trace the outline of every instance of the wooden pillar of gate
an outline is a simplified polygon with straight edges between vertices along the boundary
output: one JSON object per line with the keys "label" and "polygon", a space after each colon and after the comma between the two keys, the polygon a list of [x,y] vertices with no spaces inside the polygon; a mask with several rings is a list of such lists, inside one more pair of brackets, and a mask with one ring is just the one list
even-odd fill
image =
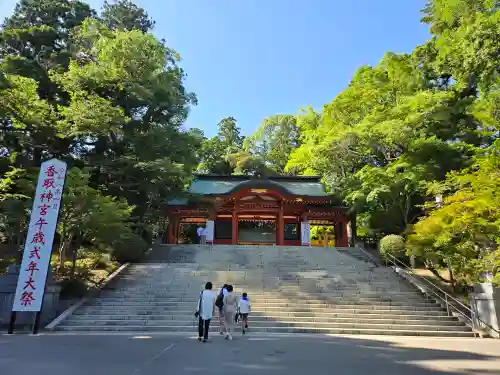
{"label": "wooden pillar of gate", "polygon": [[180,221],[178,217],[176,216],[169,216],[169,219],[167,231],[168,243],[171,244],[177,244],[178,242],[179,221]]}
{"label": "wooden pillar of gate", "polygon": [[348,247],[348,241],[347,224],[345,220],[340,220],[336,222],[336,226],[335,235],[336,235],[335,242],[336,246],[341,247]]}
{"label": "wooden pillar of gate", "polygon": [[173,217],[171,216],[168,217],[167,232],[167,242],[168,244],[172,244],[173,242]]}
{"label": "wooden pillar of gate", "polygon": [[284,245],[284,222],[283,211],[283,207],[281,206],[280,210],[278,213],[276,224],[277,238],[277,245]]}
{"label": "wooden pillar of gate", "polygon": [[232,217],[232,241],[231,243],[235,245],[238,244],[238,214],[236,208],[233,210]]}

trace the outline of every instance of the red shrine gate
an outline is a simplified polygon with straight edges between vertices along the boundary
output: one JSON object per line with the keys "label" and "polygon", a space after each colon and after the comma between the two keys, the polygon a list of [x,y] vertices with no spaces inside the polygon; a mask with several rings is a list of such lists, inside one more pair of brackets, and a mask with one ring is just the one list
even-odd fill
{"label": "red shrine gate", "polygon": [[308,177],[282,176],[263,179],[250,176],[228,176],[196,175],[195,179],[188,190],[189,195],[186,199],[170,201],[167,214],[169,223],[167,239],[167,243],[178,243],[179,235],[179,228],[182,223],[207,223],[207,230],[212,233],[206,237],[208,242],[216,244],[237,244],[258,243],[251,240],[239,238],[239,228],[242,222],[247,221],[253,222],[266,221],[275,223],[275,237],[270,241],[277,245],[309,245],[309,225],[334,225],[336,246],[348,247],[347,225],[350,219],[347,214],[347,207],[340,205],[337,197],[327,194],[323,185],[318,177]]}

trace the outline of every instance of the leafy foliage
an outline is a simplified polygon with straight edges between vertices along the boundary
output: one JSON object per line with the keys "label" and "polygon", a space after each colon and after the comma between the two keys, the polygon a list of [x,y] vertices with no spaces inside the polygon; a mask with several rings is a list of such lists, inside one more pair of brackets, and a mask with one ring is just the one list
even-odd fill
{"label": "leafy foliage", "polygon": [[[0,229],[3,241],[19,246],[29,210],[29,185],[42,161],[54,157],[66,160],[71,167],[66,216],[60,226],[61,245],[74,255],[80,245],[97,240],[105,247],[111,247],[117,260],[137,259],[148,246],[147,241],[169,198],[180,195],[193,170],[203,173],[268,175],[285,173],[321,176],[331,192],[340,195],[358,217],[359,231],[379,238],[389,234],[407,237],[407,248],[434,270],[448,263],[458,278],[474,282],[490,271],[498,281],[499,244],[498,235],[498,138],[500,130],[500,5],[498,0],[428,0],[421,20],[429,25],[433,37],[407,54],[386,53],[377,65],[360,67],[347,87],[322,109],[304,108],[297,114],[272,115],[265,119],[254,134],[244,138],[234,116],[220,120],[216,136],[207,140],[199,129],[184,130],[182,126],[197,97],[185,89],[178,54],[150,33],[155,24],[146,11],[127,0],[105,4],[100,15],[82,1],[56,0],[21,0],[0,31]],[[436,194],[445,195],[442,207],[433,206]],[[389,236],[382,241],[400,245],[402,238]],[[76,226],[76,212],[83,224]],[[111,240],[108,233],[120,233]]]}
{"label": "leafy foliage", "polygon": [[383,237],[380,241],[380,251],[382,256],[390,255],[396,257],[403,255],[405,251],[405,241],[403,237],[399,235],[388,235]]}
{"label": "leafy foliage", "polygon": [[500,201],[500,155],[498,147],[500,144],[497,140],[494,145],[477,158],[475,164],[471,168],[450,174],[443,184],[443,189],[452,189],[452,193],[445,197],[442,205],[431,210],[430,214],[417,223],[414,227],[414,233],[409,236],[408,245],[412,254],[419,256],[432,265],[437,265],[444,260],[450,264],[455,275],[470,282],[478,281],[485,277],[485,273],[490,273],[498,280],[498,270],[500,266],[500,254],[498,248],[500,244],[500,213],[498,209]]}
{"label": "leafy foliage", "polygon": [[299,146],[300,135],[295,115],[275,115],[267,118],[263,121],[257,130],[252,136],[245,139],[245,148],[255,155],[257,155],[273,170],[279,173],[284,173],[287,162],[292,151]]}
{"label": "leafy foliage", "polygon": [[[23,185],[34,180],[43,161],[55,157],[65,160],[70,167],[58,231],[60,269],[65,266],[65,260],[71,253],[74,266],[81,246],[101,251],[122,247],[125,239],[130,240],[135,259],[149,246],[151,228],[163,214],[167,200],[181,192],[198,162],[203,135],[195,130],[185,131],[182,127],[190,106],[196,104],[196,96],[183,87],[184,73],[178,64],[180,56],[163,42],[149,33],[154,24],[145,11],[128,0],[106,4],[100,16],[84,2],[64,0],[21,0],[0,31],[0,173],[2,186],[0,226],[3,241],[21,245],[32,195]],[[126,258],[126,251],[122,250],[121,260]]]}

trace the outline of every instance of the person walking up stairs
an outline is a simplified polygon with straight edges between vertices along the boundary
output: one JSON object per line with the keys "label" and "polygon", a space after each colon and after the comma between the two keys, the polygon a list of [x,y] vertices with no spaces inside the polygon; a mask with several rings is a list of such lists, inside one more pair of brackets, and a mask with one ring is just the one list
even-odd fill
{"label": "person walking up stairs", "polygon": [[214,314],[215,306],[216,295],[212,290],[212,282],[207,282],[204,289],[200,294],[198,305],[195,315],[199,318],[198,331],[198,340],[200,341],[207,342],[210,322]]}
{"label": "person walking up stairs", "polygon": [[238,297],[233,293],[233,286],[229,285],[227,288],[228,294],[223,298],[224,322],[225,334],[225,338],[232,341],[232,335],[234,324],[235,316],[237,312],[238,301]]}
{"label": "person walking up stairs", "polygon": [[248,296],[246,292],[244,292],[238,304],[238,314],[240,315],[242,328],[242,334],[246,334],[246,330],[248,329],[248,317],[251,310],[251,305]]}

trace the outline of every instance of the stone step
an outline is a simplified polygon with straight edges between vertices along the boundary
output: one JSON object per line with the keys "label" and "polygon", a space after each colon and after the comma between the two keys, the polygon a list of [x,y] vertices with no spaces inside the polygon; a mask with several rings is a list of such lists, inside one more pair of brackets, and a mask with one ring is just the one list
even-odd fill
{"label": "stone step", "polygon": [[[278,298],[260,299],[256,298],[251,300],[252,306],[267,305],[289,305],[294,304],[299,305],[341,305],[352,304],[371,305],[369,304],[378,305],[405,306],[407,305],[424,306],[435,306],[436,302],[430,299],[420,298],[411,299],[405,298],[394,299],[390,300],[382,297],[376,298],[372,298],[347,296],[345,297],[327,297],[319,299],[283,298]],[[111,304],[115,305],[128,304],[150,304],[153,306],[157,304],[170,304],[174,305],[183,304],[196,305],[199,299],[187,298],[180,298],[158,297],[148,299],[144,298],[118,298],[111,296],[104,296],[99,299],[99,304]]]}
{"label": "stone step", "polygon": [[[319,280],[332,283],[346,284],[350,281],[358,281],[366,283],[382,284],[389,283],[394,279],[395,275],[389,275],[385,276],[377,275],[366,275],[366,272],[362,272],[346,275],[341,279],[337,277],[333,277],[298,275],[294,277],[290,277],[284,278],[279,276],[280,271],[277,271],[272,274],[267,275],[263,274],[241,274],[241,272],[231,271],[233,273],[228,272],[224,275],[216,277],[213,275],[183,275],[178,277],[174,277],[164,272],[147,276],[126,274],[121,275],[121,279],[131,282],[139,280],[147,282],[154,282],[171,283],[181,280],[186,277],[192,277],[194,281],[198,282],[209,281],[216,285],[222,284],[229,281],[240,281],[248,280],[258,282],[264,280],[269,281],[280,282],[284,284],[294,284],[302,282]],[[343,274],[338,270],[334,270],[329,272]]]}
{"label": "stone step", "polygon": [[[259,290],[255,288],[246,288],[239,291],[235,291],[234,294],[239,297],[243,292],[247,293],[250,299],[275,298],[287,298],[291,297],[309,299],[331,297],[356,296],[396,298],[403,298],[407,297],[412,298],[417,297],[422,298],[424,294],[414,291],[392,291],[343,289],[345,290],[312,288],[307,289],[285,290],[287,291],[273,289]],[[194,298],[198,297],[202,289],[191,289],[182,291],[176,291],[166,288],[164,289],[137,291],[131,291],[128,293],[121,291],[105,290],[101,291],[100,296],[104,296],[111,295],[121,297],[142,297],[147,298],[157,296],[166,296],[174,298]]]}
{"label": "stone step", "polygon": [[[257,293],[260,289],[265,290],[296,290],[301,288],[316,287],[327,288],[331,290],[344,289],[351,290],[394,291],[402,291],[404,292],[415,291],[415,289],[404,284],[394,285],[394,280],[382,283],[372,283],[359,280],[352,283],[341,282],[341,283],[333,281],[317,279],[311,280],[301,280],[297,283],[289,283],[273,280],[252,280],[243,279],[239,280],[228,280],[220,283],[216,283],[212,280],[214,287],[214,291],[219,289],[223,283],[232,284],[235,291],[240,291],[244,289],[256,289]],[[195,290],[203,288],[207,279],[184,281],[182,285],[170,280],[156,281],[134,279],[134,282],[124,282],[121,278],[119,283],[110,288],[112,290],[119,289],[144,290],[168,288],[174,291],[179,290]]]}
{"label": "stone step", "polygon": [[[163,273],[155,277],[131,276],[123,275],[120,277],[124,282],[129,283],[137,282],[152,283],[162,285],[172,285],[184,281],[189,285],[211,281],[216,287],[225,283],[247,282],[251,284],[267,283],[276,284],[280,284],[286,286],[293,286],[301,282],[322,282],[342,286],[356,286],[357,281],[363,283],[364,285],[369,284],[385,286],[389,285],[394,282],[395,274],[385,278],[373,277],[368,277],[363,273],[352,275],[345,275],[343,278],[314,276],[309,277],[305,276],[298,276],[292,279],[288,278],[279,277],[277,272],[274,276],[256,275],[242,275],[238,273],[228,274],[216,278],[211,275],[202,276],[184,275],[180,277],[172,277]],[[394,285],[394,288],[401,288],[406,286],[404,284],[400,285]],[[237,283],[235,286],[239,287]]]}
{"label": "stone step", "polygon": [[[429,302],[417,302],[409,304],[405,302],[387,302],[381,301],[373,302],[369,302],[350,300],[339,300],[335,301],[311,302],[301,300],[297,301],[284,301],[268,303],[263,303],[258,301],[252,303],[252,309],[290,307],[305,308],[330,308],[340,306],[362,306],[375,308],[380,307],[401,307],[422,308],[432,308],[441,307],[437,303]],[[197,301],[189,302],[150,301],[148,300],[130,300],[100,299],[93,304],[95,306],[110,306],[118,307],[141,306],[147,305],[151,307],[157,306],[160,307],[168,307],[182,309],[196,307]]]}
{"label": "stone step", "polygon": [[339,274],[348,278],[358,278],[374,280],[387,280],[393,278],[394,276],[389,269],[383,269],[383,272],[378,272],[366,267],[343,267],[339,266],[327,268],[320,268],[312,267],[306,268],[298,266],[294,266],[287,269],[283,268],[260,266],[246,267],[247,268],[236,267],[226,268],[222,269],[205,267],[204,269],[169,267],[159,269],[147,268],[135,271],[124,271],[123,276],[156,279],[161,279],[161,277],[167,277],[171,279],[176,279],[186,276],[205,278],[209,277],[216,281],[222,281],[227,277],[239,277],[255,276],[265,278],[273,278],[283,280],[294,280],[298,278],[311,278],[333,280],[342,280],[338,276]]}
{"label": "stone step", "polygon": [[[271,294],[261,295],[249,294],[251,303],[259,301],[262,302],[270,302],[278,300],[290,301],[291,300],[316,301],[347,299],[351,298],[357,300],[378,301],[382,300],[386,301],[393,300],[391,301],[416,302],[429,301],[430,299],[418,294],[410,295],[392,295],[376,294],[354,293],[328,294],[310,294],[298,293],[293,295],[281,294]],[[197,301],[199,296],[199,292],[195,294],[190,293],[185,295],[172,295],[167,292],[163,293],[149,294],[118,294],[106,292],[100,294],[100,298],[107,299],[113,298],[119,300],[133,299],[134,300],[140,299],[145,300],[153,300],[158,299],[172,301],[176,300],[183,301]]]}
{"label": "stone step", "polygon": [[[414,313],[423,314],[430,314],[437,313],[441,314],[445,311],[440,308],[405,306],[407,307],[394,306],[358,305],[339,305],[330,307],[299,307],[295,306],[267,307],[252,307],[252,311],[256,313],[284,312],[288,312],[292,313],[299,312],[307,312],[320,313],[324,312],[361,314],[365,312],[378,313],[387,313],[410,314]],[[118,311],[132,314],[138,311],[142,312],[146,311],[161,313],[181,311],[185,311],[190,314],[194,312],[196,305],[178,307],[174,307],[169,305],[165,306],[131,305],[133,306],[101,306],[91,305],[84,308],[85,312],[90,314],[101,311],[103,312],[114,311]]]}
{"label": "stone step", "polygon": [[[252,311],[251,317],[274,316],[285,317],[332,318],[352,318],[354,315],[360,319],[387,319],[410,320],[414,319],[419,320],[456,320],[457,318],[447,315],[445,311],[391,311],[387,310],[381,311],[373,310],[341,311],[333,311],[328,310],[316,312],[312,311],[287,311],[277,310],[266,312]],[[72,317],[84,317],[97,315],[114,316],[135,316],[139,317],[158,316],[176,316],[181,317],[190,316],[194,313],[191,309],[182,311],[176,310],[139,310],[131,311],[127,310],[107,309],[92,310],[80,309]],[[86,314],[89,310],[92,314]]]}
{"label": "stone step", "polygon": [[[331,328],[289,327],[250,327],[249,332],[266,333],[289,333],[318,334],[339,334],[346,335],[350,334],[357,335],[382,335],[405,336],[422,336],[445,337],[474,337],[473,333],[465,328],[461,331],[445,331],[433,330],[421,331],[410,329],[395,330],[381,329],[363,329]],[[128,326],[124,327],[112,326],[90,326],[84,325],[76,326],[61,326],[60,329],[70,331],[84,331],[93,332],[102,331],[141,332],[184,332],[191,335],[197,334],[195,325],[181,327],[183,326],[172,327],[170,326]],[[212,329],[211,335],[215,336],[216,332]]]}
{"label": "stone step", "polygon": [[[437,320],[433,319],[398,319],[376,318],[368,318],[364,319],[355,317],[346,317],[342,318],[336,317],[318,317],[304,316],[300,317],[294,316],[258,316],[254,315],[250,317],[251,323],[257,325],[263,322],[301,322],[305,321],[323,323],[341,323],[364,324],[372,323],[377,324],[384,324],[391,325],[398,324],[440,326],[464,326],[461,322],[451,317],[445,320],[441,319]],[[117,322],[121,321],[124,324],[136,324],[133,322],[151,322],[155,321],[168,322],[172,321],[179,322],[193,322],[192,317],[187,320],[186,315],[100,315],[94,315],[90,316],[80,315],[75,317],[69,324],[77,322],[101,322],[112,321]],[[217,316],[214,320],[218,319]]]}
{"label": "stone step", "polygon": [[[295,302],[300,303],[317,303],[345,301],[350,301],[371,303],[384,302],[417,303],[428,303],[433,301],[420,296],[407,296],[403,297],[393,296],[374,296],[359,294],[357,295],[345,294],[343,295],[337,295],[319,296],[316,298],[310,298],[306,296],[291,296],[287,298],[287,296],[265,297],[256,297],[252,295],[251,303],[291,303]],[[197,295],[190,295],[182,297],[174,297],[167,294],[161,295],[158,294],[149,296],[145,295],[141,296],[136,295],[124,296],[112,294],[105,294],[100,296],[101,301],[116,302],[122,302],[126,301],[135,302],[158,302],[179,303],[183,302],[190,303],[195,303],[199,300]]]}
{"label": "stone step", "polygon": [[[294,321],[283,321],[251,321],[252,329],[259,328],[289,327],[324,328],[365,329],[381,329],[398,330],[413,329],[419,331],[464,331],[465,327],[461,325],[436,326],[412,324],[400,324],[378,323],[371,322],[367,323],[343,322],[328,322]],[[191,325],[194,327],[197,323],[195,319],[187,319],[182,321],[170,320],[132,320],[128,321],[122,320],[89,320],[82,323],[94,327],[105,326],[112,326],[125,327],[130,325],[134,326],[161,327],[169,326],[170,327],[182,327]],[[82,321],[69,321],[64,326],[81,325]],[[219,327],[219,323],[214,320],[213,325],[214,329]]]}
{"label": "stone step", "polygon": [[[358,289],[346,289],[340,290],[334,289],[330,289],[322,291],[317,289],[315,290],[303,290],[287,291],[273,290],[268,292],[255,290],[255,288],[251,288],[243,289],[242,287],[241,291],[235,291],[234,294],[239,295],[244,291],[253,297],[263,298],[271,296],[272,297],[287,296],[290,294],[300,295],[304,297],[315,297],[353,295],[357,295],[362,294],[368,296],[384,296],[389,292],[383,291],[366,289],[362,290]],[[120,296],[144,296],[167,295],[170,297],[185,297],[190,295],[195,296],[199,295],[201,289],[186,289],[182,291],[175,291],[177,290],[158,288],[160,289],[151,289],[139,291],[133,290],[126,290],[106,289],[101,292],[101,295],[110,294]],[[413,291],[390,291],[390,296],[399,297],[407,297],[422,296],[421,292]]]}

